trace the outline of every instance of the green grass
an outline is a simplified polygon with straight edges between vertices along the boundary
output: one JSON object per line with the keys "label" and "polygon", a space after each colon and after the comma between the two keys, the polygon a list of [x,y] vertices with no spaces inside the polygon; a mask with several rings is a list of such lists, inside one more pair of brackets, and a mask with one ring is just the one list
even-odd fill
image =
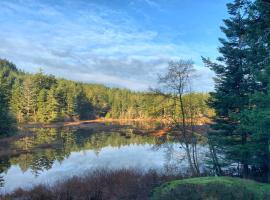
{"label": "green grass", "polygon": [[225,199],[223,200],[232,199],[259,199],[257,200],[266,199],[270,199],[270,184],[266,184],[260,183],[254,181],[236,178],[226,177],[202,177],[198,178],[193,178],[168,182],[157,188],[153,192],[152,199],[156,200],[171,199],[169,200],[184,199],[218,199]]}

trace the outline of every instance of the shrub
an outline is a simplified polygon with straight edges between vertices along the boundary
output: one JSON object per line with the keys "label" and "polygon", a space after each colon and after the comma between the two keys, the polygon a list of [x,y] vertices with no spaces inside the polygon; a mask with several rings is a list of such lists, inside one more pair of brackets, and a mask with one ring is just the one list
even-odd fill
{"label": "shrub", "polygon": [[149,199],[151,191],[156,187],[167,181],[179,179],[181,177],[173,175],[163,175],[151,170],[145,173],[139,171],[123,169],[114,171],[100,170],[91,173],[82,177],[75,177],[58,183],[52,186],[44,186],[40,185],[35,187],[28,191],[27,190],[19,189],[8,195],[0,197],[0,199],[8,200],[12,199],[29,200],[50,200],[54,199],[61,200],[117,200],[144,200]]}

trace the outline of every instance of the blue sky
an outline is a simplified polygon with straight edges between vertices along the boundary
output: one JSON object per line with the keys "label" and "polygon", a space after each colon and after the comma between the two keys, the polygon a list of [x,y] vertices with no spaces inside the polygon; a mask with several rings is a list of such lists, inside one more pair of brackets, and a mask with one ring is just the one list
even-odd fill
{"label": "blue sky", "polygon": [[210,91],[213,87],[212,78],[213,74],[202,65],[201,56],[205,56],[214,59],[217,55],[218,39],[222,34],[219,28],[222,24],[222,19],[226,18],[226,4],[228,0],[106,0],[4,0],[0,0],[0,58],[8,59],[15,63],[18,67],[28,72],[37,72],[41,67],[44,72],[69,79],[93,83],[100,83],[110,86],[123,87],[135,90],[146,90],[155,84],[157,74],[163,72],[169,60],[186,59],[193,59],[199,76],[194,86],[197,91]]}

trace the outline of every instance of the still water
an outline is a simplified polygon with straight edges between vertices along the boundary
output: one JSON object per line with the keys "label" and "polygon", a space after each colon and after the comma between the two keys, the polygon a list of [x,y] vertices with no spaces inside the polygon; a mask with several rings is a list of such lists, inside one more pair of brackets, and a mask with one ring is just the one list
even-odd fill
{"label": "still water", "polygon": [[[0,174],[2,186],[0,189],[0,193],[7,193],[19,188],[29,188],[38,184],[52,184],[75,175],[82,176],[86,173],[100,169],[120,169],[125,168],[145,171],[151,169],[163,172],[176,173],[189,173],[189,164],[184,146],[183,144],[177,143],[170,141],[162,141],[152,134],[144,134],[138,133],[138,130],[143,128],[132,125],[125,125],[117,126],[105,125],[97,130],[90,127],[76,128],[43,128],[29,129],[34,133],[31,135],[12,142],[11,146],[21,152],[14,155],[8,155],[0,157]],[[197,146],[197,152],[199,167],[203,170],[205,166],[205,161],[209,150],[202,144]]]}

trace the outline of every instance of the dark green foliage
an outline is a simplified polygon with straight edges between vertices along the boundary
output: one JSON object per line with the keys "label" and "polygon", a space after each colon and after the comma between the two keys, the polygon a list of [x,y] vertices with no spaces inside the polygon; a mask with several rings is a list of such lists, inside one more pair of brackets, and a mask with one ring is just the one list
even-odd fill
{"label": "dark green foliage", "polygon": [[212,129],[216,131],[209,135],[214,137],[209,139],[216,139],[217,145],[222,146],[227,159],[236,162],[240,162],[243,168],[242,175],[247,176],[249,156],[247,141],[250,132],[241,128],[242,122],[242,112],[250,107],[249,96],[256,89],[257,83],[253,76],[250,76],[251,70],[250,66],[248,64],[248,52],[246,39],[247,29],[247,13],[249,8],[250,2],[246,0],[234,0],[234,2],[227,5],[229,14],[231,15],[229,19],[224,20],[225,27],[220,27],[226,36],[226,39],[220,39],[222,46],[218,49],[222,56],[217,58],[220,63],[213,63],[208,59],[202,59],[208,67],[216,73],[217,77],[215,80],[215,92],[211,93],[211,100],[209,103],[211,107],[215,109],[216,113],[215,122],[212,126]]}
{"label": "dark green foliage", "polygon": [[11,87],[14,81],[16,73],[18,72],[15,66],[11,63],[5,60],[0,60],[0,136],[7,135],[9,135],[14,131],[13,126],[14,121],[9,109],[9,104]]}
{"label": "dark green foliage", "polygon": [[207,59],[203,59],[207,66],[211,68],[216,74],[215,85],[215,92],[211,93],[211,101],[209,101],[210,106],[215,109],[216,113],[215,122],[212,126],[213,131],[209,135],[209,140],[212,146],[216,151],[225,155],[225,160],[228,164],[237,163],[241,164],[241,170],[240,174],[246,177],[254,177],[260,180],[270,181],[270,154],[269,147],[270,136],[269,132],[270,128],[269,120],[270,108],[270,99],[269,95],[270,87],[270,36],[269,32],[270,28],[270,2],[261,0],[254,1],[240,0],[234,0],[234,2],[228,5],[228,11],[231,17],[224,21],[225,25],[222,29],[226,36],[226,39],[221,39],[222,46],[219,49],[222,56],[217,59],[220,63],[213,63]]}
{"label": "dark green foliage", "polygon": [[19,71],[13,63],[9,62],[9,61],[4,59],[0,59],[0,76],[2,80],[4,80],[7,85],[7,86],[9,89],[11,88],[13,83],[14,83],[15,78],[18,76],[18,73],[23,73]]}
{"label": "dark green foliage", "polygon": [[4,83],[0,81],[0,136],[6,135],[10,135],[12,130],[12,125],[14,121],[12,118],[10,111],[9,112],[8,98],[7,93],[8,95],[7,85]]}
{"label": "dark green foliage", "polygon": [[[252,164],[254,169],[260,169],[256,171],[262,171],[263,177],[263,181],[267,181],[270,182],[270,132],[269,134],[270,126],[270,94],[269,96],[270,88],[270,58],[269,54],[270,50],[270,36],[269,32],[270,28],[270,2],[259,0],[252,5],[250,12],[250,20],[249,24],[250,30],[248,34],[248,41],[250,46],[249,61],[253,68],[253,73],[256,78],[257,82],[260,86],[254,93],[250,95],[250,102],[252,106],[252,109],[246,110],[244,114],[245,120],[243,126],[243,128],[252,133],[250,148],[252,152]],[[254,171],[254,176],[258,176],[258,172]]]}
{"label": "dark green foliage", "polygon": [[79,116],[79,119],[91,119],[93,117],[92,112],[92,106],[88,99],[87,98],[82,86],[83,85],[79,85],[77,88],[77,93],[75,97],[75,103],[76,101],[75,108],[75,114],[76,112]]}

